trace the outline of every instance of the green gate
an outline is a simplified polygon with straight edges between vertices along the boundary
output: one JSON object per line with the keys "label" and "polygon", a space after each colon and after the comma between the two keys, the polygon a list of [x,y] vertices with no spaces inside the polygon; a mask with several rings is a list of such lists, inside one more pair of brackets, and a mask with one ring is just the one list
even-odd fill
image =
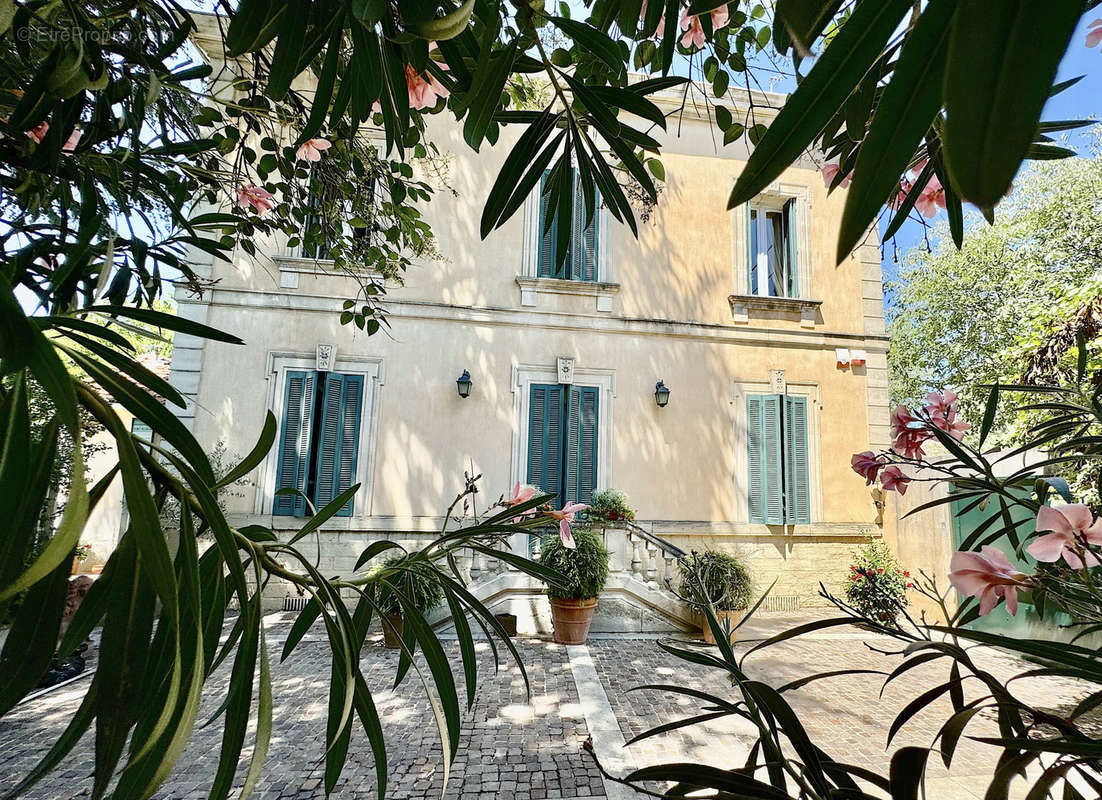
{"label": "green gate", "polygon": [[[1017,617],[1013,616],[1007,611],[1005,603],[1001,603],[987,615],[972,623],[970,627],[1007,635],[1028,633],[1030,628],[1042,623],[1032,605],[1020,599]],[[983,510],[978,507],[972,508],[962,515],[960,513],[974,498],[955,500],[951,504],[953,538],[954,550],[959,550],[963,542],[999,508],[997,498],[993,497]],[[1033,572],[1036,562],[1026,553],[1023,558],[1016,557],[1011,541],[1005,534],[990,544],[1003,551],[1018,570],[1027,573]],[[1022,506],[1012,505],[1010,510],[1012,521],[1019,522],[1031,517],[1031,512]],[[1020,540],[1034,532],[1034,526],[1027,523],[1016,528]],[[1029,496],[1025,490],[1020,490],[1021,496]],[[963,601],[964,597],[958,593],[958,601]],[[1002,523],[994,523],[995,526],[1002,527]]]}

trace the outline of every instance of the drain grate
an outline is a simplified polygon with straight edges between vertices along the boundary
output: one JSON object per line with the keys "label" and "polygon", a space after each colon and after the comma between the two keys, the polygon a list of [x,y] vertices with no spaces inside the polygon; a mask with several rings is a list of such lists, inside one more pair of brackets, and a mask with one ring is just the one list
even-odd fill
{"label": "drain grate", "polygon": [[791,596],[769,595],[762,604],[761,610],[767,612],[787,612],[798,611],[800,607],[800,600],[799,596]]}
{"label": "drain grate", "polygon": [[310,598],[306,596],[295,596],[287,595],[284,599],[282,610],[285,611],[302,611],[306,606]]}

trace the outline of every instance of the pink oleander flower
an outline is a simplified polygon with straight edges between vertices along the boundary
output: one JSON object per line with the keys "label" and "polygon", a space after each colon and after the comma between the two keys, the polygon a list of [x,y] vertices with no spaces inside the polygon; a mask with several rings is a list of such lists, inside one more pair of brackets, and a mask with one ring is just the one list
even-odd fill
{"label": "pink oleander flower", "polygon": [[1085,46],[1092,49],[1102,43],[1102,18],[1099,18],[1089,23],[1085,41]]}
{"label": "pink oleander flower", "polygon": [[551,510],[546,513],[551,518],[559,520],[560,536],[563,546],[569,549],[573,549],[576,547],[574,538],[571,529],[571,525],[574,521],[576,513],[586,510],[590,506],[580,503],[569,503],[560,510]]}
{"label": "pink oleander flower", "polygon": [[963,595],[979,597],[979,615],[986,615],[996,606],[1000,597],[1005,599],[1007,610],[1014,616],[1018,607],[1017,588],[1022,586],[1026,576],[1015,569],[1004,553],[997,548],[984,545],[980,553],[959,550],[953,555],[950,565],[950,583]]}
{"label": "pink oleander flower", "polygon": [[275,206],[274,195],[263,188],[254,184],[239,187],[237,195],[237,205],[242,208],[251,206],[258,215],[263,216]]}
{"label": "pink oleander flower", "polygon": [[[824,165],[821,170],[825,186],[829,189],[833,186],[835,178],[840,170],[840,165],[832,162]],[[852,172],[841,180],[838,185],[839,188],[844,188],[848,186],[852,179]]]}
{"label": "pink oleander flower", "polygon": [[1036,523],[1036,531],[1051,531],[1037,538],[1025,550],[1040,562],[1056,562],[1062,557],[1071,568],[1080,569],[1085,565],[1091,567],[1099,565],[1099,559],[1086,548],[1086,544],[1102,545],[1102,520],[1095,520],[1089,506],[1081,504],[1069,504],[1056,507],[1042,506],[1039,510]]}
{"label": "pink oleander flower", "polygon": [[445,98],[449,97],[449,92],[432,74],[428,74],[426,78],[416,71],[411,65],[406,65],[406,78],[409,95],[409,103],[411,108],[419,110],[430,109],[436,105],[438,98]]}
{"label": "pink oleander flower", "polygon": [[514,485],[512,496],[504,502],[509,506],[515,506],[527,502],[537,495],[538,491],[536,488],[522,484],[518,482]]}
{"label": "pink oleander flower", "polygon": [[943,393],[932,392],[927,395],[927,404],[922,410],[927,414],[934,425],[958,440],[962,440],[964,432],[972,428],[970,424],[961,420],[957,419],[958,408],[957,401],[958,395],[950,390]]}
{"label": "pink oleander flower", "polygon": [[[539,493],[537,489],[517,482],[513,489],[512,496],[508,498],[504,501],[506,506],[510,507],[522,504],[529,501]],[[528,517],[533,516],[538,513],[536,509],[531,509],[510,520],[515,524]]]}
{"label": "pink oleander flower", "polygon": [[878,456],[872,451],[866,451],[852,455],[851,464],[854,471],[866,479],[866,485],[870,485],[875,482],[880,471],[885,466],[886,462],[883,456]]}
{"label": "pink oleander flower", "polygon": [[79,143],[82,136],[82,132],[78,127],[73,130],[62,147],[62,151],[68,153],[74,152]]}
{"label": "pink oleander flower", "polygon": [[310,138],[296,149],[296,159],[311,162],[317,162],[321,160],[323,153],[331,147],[331,142],[324,138]]}
{"label": "pink oleander flower", "polygon": [[916,200],[914,207],[926,218],[932,218],[937,214],[939,209],[946,209],[946,203],[944,190],[936,175],[932,175]]}
{"label": "pink oleander flower", "polygon": [[[661,39],[664,35],[665,17],[664,10],[660,17],[657,27],[656,26],[655,38]],[[640,12],[640,20],[641,24],[645,21],[647,10],[647,0],[643,0]]]}
{"label": "pink oleander flower", "polygon": [[[680,22],[680,28],[683,32],[680,42],[683,47],[690,48],[703,48],[706,42],[706,36],[699,15],[689,15],[687,8],[683,13]],[[717,29],[727,24],[729,20],[729,14],[726,4],[710,12],[711,21],[713,30]]]}
{"label": "pink oleander flower", "polygon": [[898,491],[900,495],[905,495],[911,479],[903,474],[898,466],[893,465],[884,468],[880,473],[880,479],[885,491]]}
{"label": "pink oleander flower", "polygon": [[893,451],[908,458],[921,458],[923,454],[922,449],[923,443],[933,435],[923,426],[920,419],[912,414],[904,405],[898,405],[891,415],[891,433],[893,441],[892,447]]}
{"label": "pink oleander flower", "polygon": [[41,122],[34,128],[25,132],[27,137],[37,144],[41,144],[41,143],[47,134],[49,129],[49,123],[46,121]]}

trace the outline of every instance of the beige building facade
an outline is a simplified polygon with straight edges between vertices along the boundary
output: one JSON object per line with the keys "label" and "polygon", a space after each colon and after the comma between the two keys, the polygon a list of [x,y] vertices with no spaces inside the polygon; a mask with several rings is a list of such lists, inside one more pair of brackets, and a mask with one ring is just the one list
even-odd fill
{"label": "beige building facade", "polygon": [[[497,147],[473,154],[447,113],[433,118],[429,135],[449,157],[449,191],[438,191],[425,211],[443,258],[415,264],[385,298],[390,328],[371,337],[339,320],[343,301],[355,295],[355,279],[333,273],[324,262],[297,257],[280,241],[267,241],[255,259],[238,250],[232,264],[212,263],[198,251],[192,257],[216,283],[202,298],[179,294],[179,313],[243,338],[243,347],[176,336],[171,381],[189,401],[182,416],[202,444],[242,455],[250,450],[270,409],[280,423],[277,445],[240,496],[230,499],[231,520],[291,531],[301,526],[291,499],[275,495],[278,484],[297,474],[306,486],[334,485],[333,469],[361,486],[346,514],[324,525],[321,553],[332,572],[348,572],[366,541],[382,536],[412,543],[432,535],[467,473],[480,474],[483,503],[520,483],[556,480],[583,501],[597,488],[626,491],[641,531],[684,550],[713,546],[741,554],[762,588],[777,578],[776,604],[816,605],[819,581],[839,588],[852,549],[869,536],[885,535],[866,485],[848,466],[852,453],[889,444],[886,354],[879,247],[871,240],[837,266],[833,255],[845,190],[828,195],[816,164],[809,159],[789,169],[748,209],[726,210],[726,198],[748,155],[741,144],[718,148],[709,122],[688,112],[663,140],[666,178],[657,207],[636,238],[602,209],[591,240],[579,231],[575,273],[551,278],[541,254],[541,209],[537,190],[522,210],[484,241],[477,232],[483,204],[517,131],[505,130]],[[306,428],[340,406],[339,449],[310,455]],[[647,575],[647,539],[638,571],[643,583],[660,584],[665,567]],[[326,407],[312,417],[296,398],[304,391]],[[659,408],[654,393],[658,380],[671,390],[668,405]],[[460,398],[456,381],[466,370],[472,383],[469,398]],[[778,107],[782,98],[761,94],[754,105]],[[681,97],[658,99],[672,112]],[[301,465],[287,453],[298,443]]]}

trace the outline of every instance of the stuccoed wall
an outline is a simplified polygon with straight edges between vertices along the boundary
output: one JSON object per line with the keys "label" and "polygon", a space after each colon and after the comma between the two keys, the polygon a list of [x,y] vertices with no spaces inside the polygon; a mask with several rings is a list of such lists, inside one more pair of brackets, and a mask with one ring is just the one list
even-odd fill
{"label": "stuccoed wall", "polygon": [[[536,292],[535,305],[523,305],[517,278],[525,270],[525,210],[482,242],[477,231],[483,203],[516,131],[505,130],[500,145],[475,156],[462,144],[455,124],[434,117],[431,134],[449,158],[446,173],[456,195],[442,188],[426,211],[444,259],[415,265],[387,295],[390,330],[371,337],[338,321],[342,301],[355,294],[355,283],[311,262],[286,260],[282,241],[262,241],[259,259],[237,252],[231,265],[209,265],[217,286],[200,301],[180,296],[180,313],[239,335],[247,344],[239,347],[178,337],[172,380],[192,401],[183,416],[203,443],[225,442],[230,452],[246,453],[260,430],[269,401],[269,356],[278,352],[312,355],[318,343],[335,344],[338,358],[381,358],[377,429],[372,469],[373,492],[357,498],[356,517],[327,525],[324,556],[343,572],[353,536],[336,531],[384,531],[384,535],[429,534],[461,485],[464,470],[482,474],[483,504],[509,489],[514,478],[514,437],[518,431],[513,370],[522,365],[554,368],[557,356],[574,357],[577,369],[614,373],[613,419],[606,484],[627,492],[643,524],[681,545],[710,542],[748,554],[763,585],[781,574],[776,593],[814,601],[819,580],[840,581],[851,550],[866,536],[880,533],[867,489],[848,464],[852,453],[887,444],[887,386],[878,247],[872,241],[836,266],[833,255],[843,193],[828,196],[814,162],[804,161],[786,171],[778,183],[797,188],[810,205],[811,298],[823,301],[810,328],[797,313],[752,311],[747,322],[734,322],[729,301],[743,264],[734,212],[725,211],[727,195],[747,156],[742,143],[716,151],[705,123],[686,119],[680,139],[670,136],[663,158],[668,178],[658,207],[635,240],[626,227],[612,223],[601,230],[612,258],[605,280],[616,284],[608,309],[598,312],[594,296]],[[808,387],[817,403],[821,510],[809,525],[786,528],[749,524],[735,484],[740,445],[740,382],[766,383],[773,369],[784,369],[788,385]],[[229,503],[235,520],[295,528],[299,522],[263,515],[254,484]],[[867,368],[837,370],[834,347],[868,350]],[[652,392],[659,377],[674,391],[668,408],[657,409]],[[468,368],[475,388],[468,400],[457,397],[454,380]],[[892,537],[894,518],[888,513],[885,534]]]}

